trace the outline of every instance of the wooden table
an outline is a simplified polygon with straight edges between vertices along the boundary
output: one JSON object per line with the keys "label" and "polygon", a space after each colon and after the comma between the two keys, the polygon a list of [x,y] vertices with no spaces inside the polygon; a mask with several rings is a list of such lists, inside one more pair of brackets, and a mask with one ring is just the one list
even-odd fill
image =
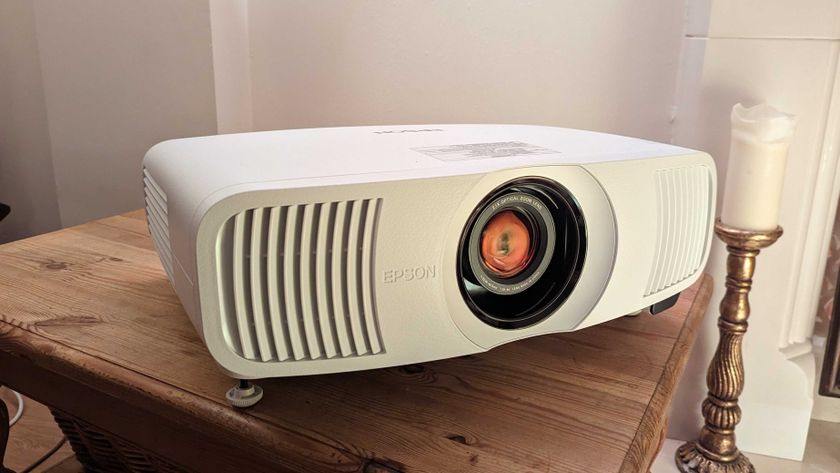
{"label": "wooden table", "polygon": [[[267,394],[257,406],[243,411],[228,407],[223,394],[234,383],[219,371],[191,326],[162,270],[147,233],[143,213],[139,211],[0,246],[0,382],[52,407],[58,414],[82,462],[105,471],[126,471],[127,466],[107,462],[150,462],[163,471],[261,471],[432,472],[645,472],[656,453],[669,403],[710,296],[711,284],[707,276],[685,292],[675,307],[657,316],[627,317],[578,332],[539,337],[505,345],[487,353],[425,364],[345,374],[265,380],[259,382]],[[108,458],[108,448],[117,448],[122,458]]]}

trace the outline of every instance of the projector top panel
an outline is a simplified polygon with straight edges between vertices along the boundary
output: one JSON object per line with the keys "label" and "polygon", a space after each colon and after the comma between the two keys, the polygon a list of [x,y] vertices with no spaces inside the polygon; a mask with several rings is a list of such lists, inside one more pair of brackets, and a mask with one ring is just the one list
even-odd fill
{"label": "projector top panel", "polygon": [[229,185],[270,181],[283,188],[281,181],[289,181],[289,185],[313,185],[353,181],[358,182],[479,173],[514,167],[560,164],[584,164],[690,154],[696,154],[694,150],[632,138],[587,131],[543,126],[517,125],[404,125],[305,129],[234,134],[172,140],[155,145],[146,155],[145,165],[153,169],[165,163],[166,168],[182,178],[193,176],[211,189]]}

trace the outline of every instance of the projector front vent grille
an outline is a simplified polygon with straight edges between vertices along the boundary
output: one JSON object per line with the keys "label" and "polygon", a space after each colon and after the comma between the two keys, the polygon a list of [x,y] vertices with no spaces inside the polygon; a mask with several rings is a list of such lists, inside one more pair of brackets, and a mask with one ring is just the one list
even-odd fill
{"label": "projector front vent grille", "polygon": [[363,200],[258,208],[243,211],[230,218],[220,230],[216,256],[224,333],[229,346],[243,358],[264,362],[309,360],[371,355],[384,352],[378,321],[374,293],[374,250],[381,199]]}
{"label": "projector front vent grille", "polygon": [[143,175],[145,202],[146,211],[149,230],[154,244],[160,257],[162,265],[170,281],[174,282],[173,277],[171,249],[169,235],[167,198],[166,195],[150,174],[146,168],[143,168]]}
{"label": "projector front vent grille", "polygon": [[689,277],[698,271],[707,246],[707,234],[711,217],[709,209],[711,196],[711,177],[707,167],[698,165],[686,167],[658,170],[655,176],[658,221],[656,245],[653,264],[644,296],[652,295]]}

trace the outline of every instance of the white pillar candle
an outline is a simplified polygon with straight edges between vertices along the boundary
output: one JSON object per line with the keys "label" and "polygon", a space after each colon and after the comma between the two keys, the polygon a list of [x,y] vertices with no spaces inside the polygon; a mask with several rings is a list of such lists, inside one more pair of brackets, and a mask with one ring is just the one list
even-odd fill
{"label": "white pillar candle", "polygon": [[775,229],[778,224],[787,154],[796,123],[796,117],[781,112],[766,104],[745,108],[740,103],[733,107],[731,114],[731,140],[730,151],[721,216],[722,223],[739,229],[764,231]]}

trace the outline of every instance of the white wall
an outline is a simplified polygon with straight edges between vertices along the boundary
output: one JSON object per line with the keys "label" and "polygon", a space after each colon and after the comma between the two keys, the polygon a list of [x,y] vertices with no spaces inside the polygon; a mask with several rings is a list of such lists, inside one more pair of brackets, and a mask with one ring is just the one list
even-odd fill
{"label": "white wall", "polygon": [[349,0],[329,2],[250,0],[251,68],[254,128],[263,129],[341,125],[399,123],[498,122],[551,124],[598,130],[668,141],[684,8],[681,1],[661,0],[642,2],[616,0],[593,2],[566,1],[462,0],[384,2],[373,0]]}
{"label": "white wall", "polygon": [[58,201],[63,225],[70,225],[143,206],[139,164],[145,152],[155,142],[170,138],[215,133],[216,128],[209,16],[207,0],[159,0],[138,2],[130,0],[76,0],[70,3],[39,0],[34,5]]}
{"label": "white wall", "polygon": [[209,0],[211,25],[214,79],[218,133],[232,133],[253,131],[253,122],[250,67],[250,53],[248,10],[249,0]]}
{"label": "white wall", "polygon": [[[728,160],[729,111],[737,101],[750,105],[765,101],[800,118],[790,151],[780,221],[786,232],[776,244],[759,255],[751,300],[752,315],[744,346],[746,385],[741,401],[744,417],[737,430],[739,447],[748,452],[799,459],[803,453],[813,400],[814,363],[810,342],[826,251],[838,196],[838,145],[840,141],[840,90],[837,75],[840,28],[840,2],[817,0],[790,2],[782,0],[746,1],[740,0],[690,1],[689,26],[684,39],[674,129],[675,143],[706,150],[716,158],[721,183],[725,178]],[[707,269],[716,280],[716,292],[672,407],[670,436],[681,439],[694,439],[702,420],[698,406],[705,395],[705,372],[717,340],[717,304],[723,292],[725,249],[716,241]]]}
{"label": "white wall", "polygon": [[142,207],[140,163],[146,149],[163,139],[216,133],[216,119],[209,7],[207,0],[158,0],[139,2],[128,0],[79,0],[67,2],[7,0],[0,3],[0,201],[11,205],[14,213],[0,224],[0,242],[11,240]]}
{"label": "white wall", "polygon": [[3,3],[0,99],[12,104],[0,130],[0,200],[13,204],[15,215],[1,225],[0,242],[141,207],[139,163],[148,146],[168,138],[257,129],[382,123],[475,122],[543,123],[599,130],[668,141],[683,14],[682,2],[614,0],[601,2],[547,1],[382,1],[154,0],[80,0],[69,2],[11,0]]}
{"label": "white wall", "polygon": [[16,239],[57,229],[60,223],[52,163],[41,72],[35,29],[35,21],[32,2],[25,0],[2,0],[0,4],[0,201],[12,207],[12,212],[0,225],[0,242]]}

